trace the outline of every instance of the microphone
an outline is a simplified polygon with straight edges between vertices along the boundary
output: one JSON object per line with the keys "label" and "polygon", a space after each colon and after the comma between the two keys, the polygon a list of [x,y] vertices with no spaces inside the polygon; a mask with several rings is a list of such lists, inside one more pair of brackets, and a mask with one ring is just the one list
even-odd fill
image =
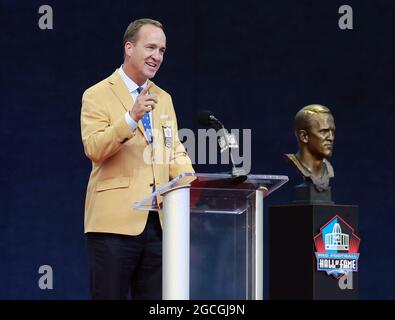
{"label": "microphone", "polygon": [[240,183],[247,179],[247,176],[243,168],[239,168],[235,165],[232,153],[232,149],[238,149],[238,144],[234,134],[229,133],[227,129],[226,129],[221,121],[216,117],[212,111],[208,110],[203,110],[198,113],[198,123],[205,127],[210,127],[221,131],[222,136],[218,138],[218,142],[220,147],[220,152],[222,153],[228,149],[230,149],[230,157],[232,165],[232,171],[231,171],[233,178],[237,178],[234,182]]}
{"label": "microphone", "polygon": [[208,110],[203,110],[199,112],[198,117],[198,123],[205,127],[211,127],[217,130],[224,128],[224,125],[215,117],[213,112]]}

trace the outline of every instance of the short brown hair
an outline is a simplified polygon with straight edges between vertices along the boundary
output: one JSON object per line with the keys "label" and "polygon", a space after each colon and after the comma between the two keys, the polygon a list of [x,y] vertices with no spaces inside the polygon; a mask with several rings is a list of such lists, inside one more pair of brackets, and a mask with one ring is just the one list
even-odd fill
{"label": "short brown hair", "polygon": [[137,39],[137,34],[139,30],[143,25],[150,24],[156,26],[161,29],[164,30],[163,26],[159,21],[147,18],[143,18],[134,21],[130,23],[126,30],[124,34],[123,41],[123,46],[124,48],[126,42],[130,41],[131,42],[135,42]]}

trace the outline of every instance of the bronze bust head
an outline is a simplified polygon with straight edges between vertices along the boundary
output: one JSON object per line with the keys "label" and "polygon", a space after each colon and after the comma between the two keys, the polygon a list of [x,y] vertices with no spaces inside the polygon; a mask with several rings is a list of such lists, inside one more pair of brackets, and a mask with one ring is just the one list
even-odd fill
{"label": "bronze bust head", "polygon": [[317,104],[313,104],[305,107],[299,110],[295,117],[294,124],[295,135],[298,142],[299,151],[295,154],[287,154],[285,155],[303,176],[305,180],[312,182],[318,192],[323,192],[329,190],[329,179],[335,175],[333,169],[327,158],[332,156],[335,134],[335,128],[334,119],[330,111],[327,107]]}

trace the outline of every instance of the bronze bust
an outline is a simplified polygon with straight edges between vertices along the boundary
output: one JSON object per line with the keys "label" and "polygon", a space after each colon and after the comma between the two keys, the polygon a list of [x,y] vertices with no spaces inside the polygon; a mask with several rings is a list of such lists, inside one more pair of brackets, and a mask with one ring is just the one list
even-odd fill
{"label": "bronze bust", "polygon": [[329,188],[329,182],[330,178],[334,177],[334,170],[327,158],[332,156],[335,134],[335,128],[334,119],[330,111],[327,107],[317,104],[313,104],[305,107],[298,111],[295,117],[294,126],[295,135],[298,142],[299,151],[295,154],[285,154],[286,158],[291,162],[302,175],[305,181],[311,182],[318,192],[326,192]]}

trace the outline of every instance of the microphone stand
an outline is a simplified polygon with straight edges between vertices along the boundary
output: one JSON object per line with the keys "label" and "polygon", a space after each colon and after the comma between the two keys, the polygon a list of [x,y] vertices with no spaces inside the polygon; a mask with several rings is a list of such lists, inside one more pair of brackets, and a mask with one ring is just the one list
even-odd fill
{"label": "microphone stand", "polygon": [[243,168],[236,167],[232,152],[233,147],[231,147],[228,139],[228,135],[229,133],[222,123],[214,116],[210,116],[211,120],[217,124],[215,127],[222,129],[223,133],[223,137],[226,144],[229,150],[231,162],[232,164],[232,169],[230,173],[232,174],[232,182],[238,184],[236,183],[241,183],[245,181],[247,178],[247,174]]}

